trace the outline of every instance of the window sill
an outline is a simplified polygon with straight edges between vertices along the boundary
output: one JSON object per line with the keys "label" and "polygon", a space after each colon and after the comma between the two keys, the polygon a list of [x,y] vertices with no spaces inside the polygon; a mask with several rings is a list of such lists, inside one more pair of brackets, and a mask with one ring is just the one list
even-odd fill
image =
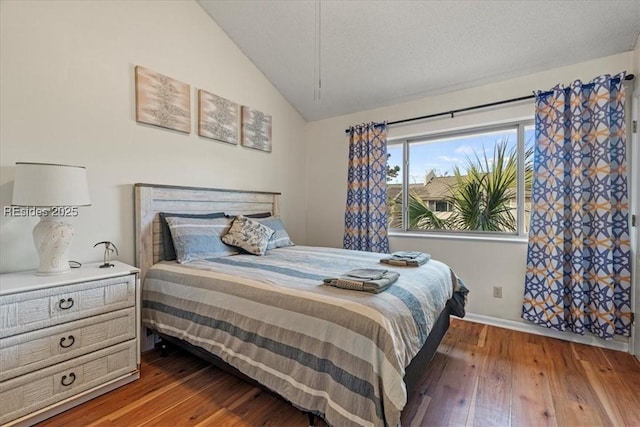
{"label": "window sill", "polygon": [[391,230],[387,233],[389,237],[410,238],[426,238],[431,239],[454,240],[490,242],[514,243],[521,244],[526,244],[528,240],[528,236],[516,236],[512,235],[508,236],[490,235],[485,236],[481,235],[456,234],[446,233],[434,233],[424,232]]}

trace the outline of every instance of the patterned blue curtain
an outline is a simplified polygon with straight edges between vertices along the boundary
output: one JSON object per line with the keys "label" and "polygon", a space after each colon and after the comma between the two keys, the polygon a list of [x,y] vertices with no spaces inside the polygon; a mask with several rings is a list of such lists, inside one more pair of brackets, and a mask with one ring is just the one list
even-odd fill
{"label": "patterned blue curtain", "polygon": [[387,124],[368,123],[350,128],[348,179],[347,199],[345,213],[345,231],[343,245],[345,249],[349,249],[383,253],[389,253],[389,246],[387,234],[387,222],[386,201],[387,197],[386,176],[387,152]]}
{"label": "patterned blue curtain", "polygon": [[631,275],[627,188],[624,72],[615,76],[603,75],[586,84],[576,81],[567,88],[556,86],[550,92],[536,93],[534,175],[524,300],[522,318],[559,331],[569,330],[582,335],[588,331],[602,338],[612,339],[615,334],[629,336],[631,327],[631,310],[630,303]]}

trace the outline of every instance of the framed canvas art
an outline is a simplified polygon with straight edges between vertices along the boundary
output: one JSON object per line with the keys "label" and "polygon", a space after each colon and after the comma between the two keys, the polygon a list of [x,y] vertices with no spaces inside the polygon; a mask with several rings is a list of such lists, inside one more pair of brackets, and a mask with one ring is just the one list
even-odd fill
{"label": "framed canvas art", "polygon": [[198,134],[201,136],[232,144],[238,144],[239,118],[239,106],[238,104],[216,95],[203,90],[198,90],[199,109]]}
{"label": "framed canvas art", "polygon": [[136,99],[136,121],[187,133],[191,133],[191,112],[190,85],[181,82],[140,66],[135,66]]}
{"label": "framed canvas art", "polygon": [[252,108],[243,105],[241,110],[242,132],[242,145],[247,147],[269,152],[271,152],[271,138],[272,120],[271,116]]}

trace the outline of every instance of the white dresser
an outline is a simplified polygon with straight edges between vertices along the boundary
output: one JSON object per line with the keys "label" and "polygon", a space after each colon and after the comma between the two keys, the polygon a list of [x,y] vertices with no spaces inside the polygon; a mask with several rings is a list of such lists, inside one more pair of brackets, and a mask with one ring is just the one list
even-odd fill
{"label": "white dresser", "polygon": [[85,265],[66,274],[55,276],[36,276],[34,272],[0,274],[0,425],[31,425],[139,378],[140,348],[139,342],[140,296],[138,269],[120,262],[114,262],[114,268],[99,268],[99,263]]}

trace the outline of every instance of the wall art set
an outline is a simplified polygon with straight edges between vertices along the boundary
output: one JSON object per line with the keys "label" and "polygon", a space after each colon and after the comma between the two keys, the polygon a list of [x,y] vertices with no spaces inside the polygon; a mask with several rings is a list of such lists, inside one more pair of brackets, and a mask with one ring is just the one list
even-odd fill
{"label": "wall art set", "polygon": [[[234,102],[201,89],[198,92],[198,135],[215,140],[237,145],[239,140],[243,146],[264,151],[271,152],[272,126],[272,117],[260,111]],[[186,133],[191,133],[191,89],[189,85],[140,66],[135,66],[136,121]]]}

